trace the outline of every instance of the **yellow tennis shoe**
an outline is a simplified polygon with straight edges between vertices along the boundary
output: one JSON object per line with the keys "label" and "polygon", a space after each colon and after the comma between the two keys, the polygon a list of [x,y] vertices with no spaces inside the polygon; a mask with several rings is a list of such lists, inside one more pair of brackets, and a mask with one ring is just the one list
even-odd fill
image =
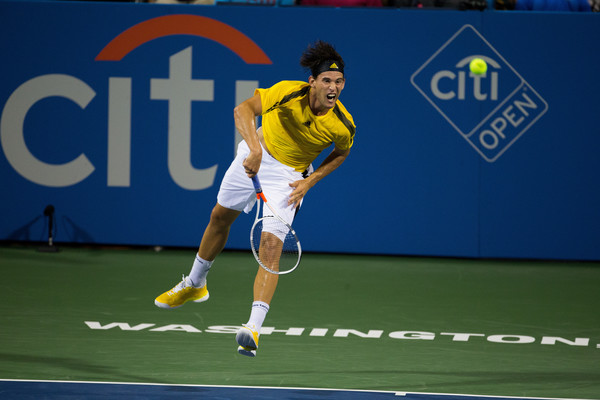
{"label": "yellow tennis shoe", "polygon": [[161,308],[170,309],[179,307],[188,301],[199,302],[203,302],[209,299],[209,293],[207,289],[207,284],[199,288],[194,287],[190,278],[184,275],[181,282],[170,290],[162,294],[155,299],[155,305]]}
{"label": "yellow tennis shoe", "polygon": [[239,354],[251,357],[256,357],[256,351],[258,347],[259,333],[256,331],[254,326],[249,326],[244,324],[238,331],[236,335],[236,340],[239,345],[238,350]]}

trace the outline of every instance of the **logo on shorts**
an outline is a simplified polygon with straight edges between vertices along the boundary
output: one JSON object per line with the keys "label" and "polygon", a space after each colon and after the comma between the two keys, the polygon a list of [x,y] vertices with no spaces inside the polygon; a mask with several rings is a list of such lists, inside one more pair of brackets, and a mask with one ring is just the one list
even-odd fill
{"label": "logo on shorts", "polygon": [[[472,25],[465,25],[457,32],[439,49],[411,76],[411,83],[433,106],[473,147],[487,162],[494,162],[548,110],[548,104],[490,44]],[[476,57],[484,59],[488,65],[487,73],[480,75],[472,74],[469,69],[469,62]]]}

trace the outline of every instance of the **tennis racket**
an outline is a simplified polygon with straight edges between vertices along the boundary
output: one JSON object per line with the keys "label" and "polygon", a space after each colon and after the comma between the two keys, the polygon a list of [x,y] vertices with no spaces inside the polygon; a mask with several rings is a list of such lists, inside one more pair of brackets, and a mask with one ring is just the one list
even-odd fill
{"label": "tennis racket", "polygon": [[[291,272],[296,269],[300,262],[302,253],[300,242],[295,232],[290,225],[281,218],[268,203],[263,191],[258,177],[254,176],[252,179],[257,195],[257,211],[256,218],[251,230],[250,237],[250,241],[253,254],[259,265],[267,271],[274,274],[286,274]],[[262,217],[260,216],[261,206],[262,199],[263,207]]]}

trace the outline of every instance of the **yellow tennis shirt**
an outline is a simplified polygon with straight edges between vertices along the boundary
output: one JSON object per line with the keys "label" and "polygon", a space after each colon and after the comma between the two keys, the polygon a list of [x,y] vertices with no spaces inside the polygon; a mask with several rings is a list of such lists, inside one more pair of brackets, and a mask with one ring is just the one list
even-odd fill
{"label": "yellow tennis shirt", "polygon": [[255,94],[260,93],[262,107],[262,126],[264,138],[271,155],[280,162],[300,172],[304,172],[320,153],[333,143],[339,150],[349,150],[352,146],[356,128],[352,117],[338,99],[334,108],[322,116],[314,115],[309,105],[309,96],[310,86],[307,82],[295,81],[282,81],[267,89],[256,89]]}

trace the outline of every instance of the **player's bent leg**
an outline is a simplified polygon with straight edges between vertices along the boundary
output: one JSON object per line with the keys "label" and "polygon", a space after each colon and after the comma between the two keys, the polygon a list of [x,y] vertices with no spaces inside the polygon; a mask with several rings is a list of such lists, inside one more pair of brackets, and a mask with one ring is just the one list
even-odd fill
{"label": "player's bent leg", "polygon": [[[210,221],[206,229],[200,245],[198,255],[205,260],[214,260],[219,253],[223,250],[228,237],[230,227],[240,213],[240,212],[223,207],[218,204],[213,209]],[[163,293],[155,299],[155,305],[161,308],[168,309],[178,308],[189,301],[198,302],[208,301],[209,295],[207,288],[205,276],[193,281],[189,276],[184,276],[181,282],[170,290]],[[205,283],[200,287],[195,287],[193,282],[200,282]]]}
{"label": "player's bent leg", "polygon": [[205,260],[214,260],[222,251],[227,241],[231,226],[238,216],[242,212],[224,207],[217,203],[212,211],[209,223],[205,230],[204,234],[199,247],[198,255]]}
{"label": "player's bent leg", "polygon": [[162,294],[155,299],[155,305],[161,308],[168,309],[178,308],[189,301],[198,302],[203,302],[209,299],[209,294],[206,283],[203,287],[198,288],[194,287],[190,278],[183,276],[182,281],[170,290]]}

